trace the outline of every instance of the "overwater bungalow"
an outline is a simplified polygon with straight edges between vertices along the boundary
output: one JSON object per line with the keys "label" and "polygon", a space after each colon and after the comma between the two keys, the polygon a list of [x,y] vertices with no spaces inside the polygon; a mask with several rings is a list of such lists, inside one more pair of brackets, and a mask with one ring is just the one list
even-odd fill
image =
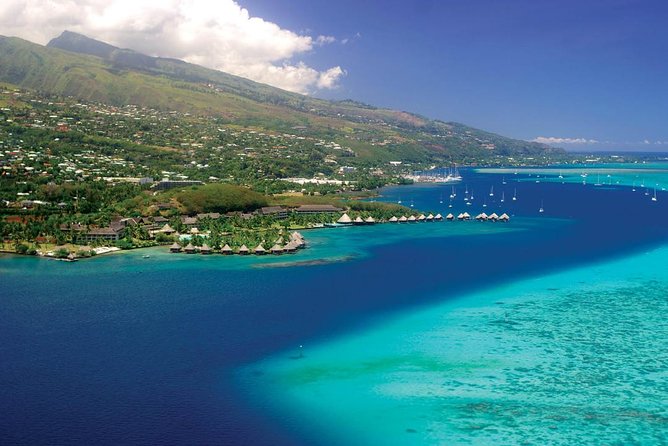
{"label": "overwater bungalow", "polygon": [[196,251],[196,247],[190,243],[184,248],[184,252],[187,254],[194,254]]}
{"label": "overwater bungalow", "polygon": [[417,219],[418,222],[424,222],[426,220],[426,216],[424,214],[420,214],[420,215]]}
{"label": "overwater bungalow", "polygon": [[435,221],[439,221],[443,220],[443,217],[439,212],[434,218]]}
{"label": "overwater bungalow", "polygon": [[344,225],[348,225],[352,224],[352,219],[346,214],[348,213],[344,213],[337,221],[338,224]]}
{"label": "overwater bungalow", "polygon": [[250,252],[249,248],[244,244],[239,248],[238,253],[240,255],[246,255],[250,254]]}
{"label": "overwater bungalow", "polygon": [[493,221],[497,221],[499,217],[496,213],[492,213],[492,214],[488,216],[488,220]]}
{"label": "overwater bungalow", "polygon": [[253,251],[255,255],[265,255],[266,253],[266,251],[262,244],[259,244]]}
{"label": "overwater bungalow", "polygon": [[402,215],[398,220],[399,223],[404,223],[408,221],[408,219],[404,216]]}
{"label": "overwater bungalow", "polygon": [[447,220],[449,221],[453,221],[455,217],[454,216],[452,213],[449,213],[446,217]]}
{"label": "overwater bungalow", "polygon": [[290,253],[295,253],[297,249],[297,247],[296,242],[292,241],[288,243],[283,247],[283,248],[285,252]]}
{"label": "overwater bungalow", "polygon": [[471,217],[469,213],[468,215],[468,212],[464,212],[463,214],[464,220],[470,220]]}
{"label": "overwater bungalow", "polygon": [[230,244],[225,244],[221,249],[221,254],[226,255],[232,255],[233,253],[233,249],[228,245]]}
{"label": "overwater bungalow", "polygon": [[429,222],[433,222],[434,220],[434,215],[430,213],[426,218],[426,221]]}
{"label": "overwater bungalow", "polygon": [[365,224],[371,225],[376,223],[375,219],[373,217],[369,216],[364,220]]}
{"label": "overwater bungalow", "polygon": [[359,215],[358,218],[357,216],[353,222],[354,225],[364,225],[364,221]]}
{"label": "overwater bungalow", "polygon": [[392,216],[388,221],[391,223],[396,223],[398,222],[398,218],[396,216]]}
{"label": "overwater bungalow", "polygon": [[478,214],[475,218],[476,220],[481,221],[486,221],[488,218],[487,214],[483,212],[483,213]]}
{"label": "overwater bungalow", "polygon": [[500,217],[499,215],[498,221],[504,222],[508,222],[510,219],[510,218],[507,213],[503,213]]}
{"label": "overwater bungalow", "polygon": [[412,215],[406,220],[410,223],[416,223],[417,221],[416,217],[413,215]]}
{"label": "overwater bungalow", "polygon": [[182,251],[182,247],[177,243],[175,243],[170,246],[170,252],[174,253],[178,253]]}
{"label": "overwater bungalow", "polygon": [[464,215],[465,214],[461,213],[459,215],[458,213],[457,219],[460,220],[464,220]]}
{"label": "overwater bungalow", "polygon": [[284,250],[284,249],[281,245],[277,244],[275,244],[270,250],[271,253],[275,255],[279,255],[283,254]]}
{"label": "overwater bungalow", "polygon": [[212,249],[206,244],[205,245],[204,243],[200,249],[200,253],[206,255],[207,255],[212,253]]}

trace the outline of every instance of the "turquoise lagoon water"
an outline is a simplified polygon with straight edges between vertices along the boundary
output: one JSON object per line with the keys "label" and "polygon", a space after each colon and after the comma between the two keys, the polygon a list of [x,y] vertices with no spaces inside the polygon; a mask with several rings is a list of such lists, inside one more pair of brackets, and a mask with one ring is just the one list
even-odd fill
{"label": "turquoise lagoon water", "polygon": [[668,443],[668,350],[665,343],[668,338],[668,246],[613,262],[608,262],[495,287],[448,302],[428,306],[377,325],[307,349],[304,358],[278,356],[244,370],[242,377],[258,398],[277,398],[284,410],[294,410],[310,429],[311,438],[335,444],[546,445],[655,445]]}
{"label": "turquoise lagoon water", "polygon": [[585,186],[601,187],[620,186],[634,186],[641,194],[647,191],[653,194],[653,189],[657,188],[657,196],[663,196],[668,187],[668,163],[655,162],[655,163],[621,164],[597,164],[577,166],[565,166],[538,168],[484,168],[476,169],[477,173],[501,175],[510,183],[515,182],[533,182],[540,181],[562,183],[581,184]]}
{"label": "turquoise lagoon water", "polygon": [[[519,181],[503,185],[503,174],[464,172],[465,182],[477,195],[472,205],[464,204],[462,183],[450,209],[450,186],[427,185],[383,189],[381,200],[413,202],[416,209],[435,212],[507,212],[513,216],[509,224],[463,222],[357,227],[304,231],[310,248],[293,256],[255,258],[173,255],[159,249],[124,252],[72,264],[37,258],[0,256],[0,437],[2,444],[220,444],[285,445],[308,444],[576,444],[665,444],[666,361],[660,342],[665,339],[665,244],[668,239],[668,199],[651,202],[621,185],[602,188],[554,182],[535,183],[528,174],[518,174]],[[517,187],[518,201],[507,200]]]}

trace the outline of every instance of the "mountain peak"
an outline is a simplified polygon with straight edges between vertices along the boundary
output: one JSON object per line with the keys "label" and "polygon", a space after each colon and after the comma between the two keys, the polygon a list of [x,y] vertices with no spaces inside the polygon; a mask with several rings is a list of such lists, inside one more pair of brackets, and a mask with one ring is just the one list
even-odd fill
{"label": "mountain peak", "polygon": [[82,34],[66,30],[59,36],[51,40],[46,46],[73,52],[91,55],[103,58],[109,58],[114,51],[118,50],[118,48],[111,45],[88,37]]}

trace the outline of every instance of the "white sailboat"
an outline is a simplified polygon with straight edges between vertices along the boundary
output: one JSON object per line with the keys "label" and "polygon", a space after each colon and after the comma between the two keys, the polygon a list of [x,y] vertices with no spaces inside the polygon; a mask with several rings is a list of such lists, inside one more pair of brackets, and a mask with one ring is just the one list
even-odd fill
{"label": "white sailboat", "polygon": [[656,188],[654,188],[654,195],[651,200],[655,202],[657,201],[656,190]]}
{"label": "white sailboat", "polygon": [[505,202],[505,192],[502,192],[502,196],[500,202],[503,202],[501,203]]}
{"label": "white sailboat", "polygon": [[539,209],[539,213],[543,213],[544,211],[543,204],[543,200],[541,200],[541,205]]}
{"label": "white sailboat", "polygon": [[514,192],[514,194],[512,198],[512,201],[517,201],[517,191],[515,187]]}
{"label": "white sailboat", "polygon": [[635,182],[634,180],[632,188],[632,192],[636,192]]}
{"label": "white sailboat", "polygon": [[563,179],[563,176],[561,170],[560,169],[559,174],[558,178],[560,179]]}
{"label": "white sailboat", "polygon": [[507,183],[505,179],[505,177],[502,177],[502,184],[504,185],[508,184]]}
{"label": "white sailboat", "polygon": [[490,191],[489,196],[492,197],[494,196],[493,186],[492,185]]}

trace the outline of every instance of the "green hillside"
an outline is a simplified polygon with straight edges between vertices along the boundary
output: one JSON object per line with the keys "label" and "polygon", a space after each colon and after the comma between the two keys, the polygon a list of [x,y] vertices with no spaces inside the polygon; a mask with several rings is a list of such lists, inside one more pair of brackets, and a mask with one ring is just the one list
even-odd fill
{"label": "green hillside", "polygon": [[534,155],[556,150],[544,145],[506,138],[459,124],[436,121],[410,113],[377,108],[353,101],[327,101],[286,91],[214,70],[172,59],[150,57],[130,50],[116,48],[78,34],[66,32],[47,46],[38,45],[18,38],[0,37],[0,82],[6,82],[47,94],[73,97],[81,100],[119,106],[128,105],[214,117],[227,124],[327,138],[351,149],[358,160],[384,161],[395,160],[422,162],[471,161],[499,155]]}

